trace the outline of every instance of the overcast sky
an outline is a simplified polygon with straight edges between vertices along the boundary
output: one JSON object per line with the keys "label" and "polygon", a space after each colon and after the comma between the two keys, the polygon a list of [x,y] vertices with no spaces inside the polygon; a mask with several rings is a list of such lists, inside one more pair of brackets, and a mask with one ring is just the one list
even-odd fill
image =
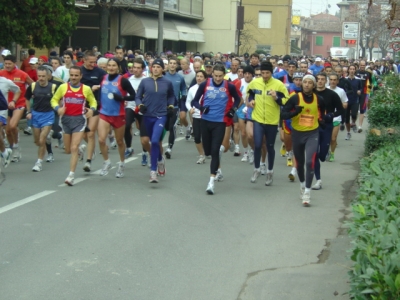
{"label": "overcast sky", "polygon": [[[311,10],[311,14],[317,14],[328,9],[330,14],[335,14],[339,9],[336,4],[342,1],[334,0],[293,0],[293,3],[292,8],[295,10],[301,10],[301,16],[309,16]],[[328,5],[332,6],[329,9],[328,6]]]}

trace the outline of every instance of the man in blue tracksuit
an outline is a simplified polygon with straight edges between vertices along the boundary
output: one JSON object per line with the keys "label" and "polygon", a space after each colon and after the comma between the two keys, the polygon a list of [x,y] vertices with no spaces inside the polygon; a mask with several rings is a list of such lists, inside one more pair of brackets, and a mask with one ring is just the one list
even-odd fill
{"label": "man in blue tracksuit", "polygon": [[142,80],[138,88],[135,100],[140,112],[143,116],[142,123],[151,142],[151,160],[150,183],[158,183],[157,172],[158,168],[158,175],[163,176],[165,175],[165,161],[161,153],[159,142],[164,131],[164,127],[167,120],[167,115],[169,116],[173,115],[174,111],[175,96],[171,81],[163,77],[162,73],[165,65],[161,59],[155,59],[152,65],[152,76]]}

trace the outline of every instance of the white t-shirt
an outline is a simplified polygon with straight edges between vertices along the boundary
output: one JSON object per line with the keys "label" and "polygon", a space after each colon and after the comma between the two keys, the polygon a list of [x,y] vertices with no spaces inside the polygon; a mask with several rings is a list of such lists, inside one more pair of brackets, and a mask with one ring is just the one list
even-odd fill
{"label": "white t-shirt", "polygon": [[234,74],[231,72],[230,71],[227,75],[230,80],[233,81],[238,78],[238,74],[236,74],[238,73]]}
{"label": "white t-shirt", "polygon": [[[348,99],[346,93],[342,88],[338,87],[337,87],[334,89],[333,89],[329,87],[329,89],[330,89],[336,92],[339,96],[342,102],[343,103],[349,102],[348,101]],[[341,116],[338,116],[333,119],[333,122],[341,122],[342,120]]]}
{"label": "white t-shirt", "polygon": [[[14,93],[20,91],[20,88],[12,81],[6,78],[0,76],[0,95],[1,107],[6,109],[4,109],[0,110],[0,116],[4,118],[5,119],[7,119],[8,113],[8,95],[10,91]],[[2,130],[1,127],[0,130]]]}
{"label": "white t-shirt", "polygon": [[[139,78],[137,78],[133,75],[128,78],[128,79],[132,86],[135,91],[136,92],[137,92],[139,85],[143,78],[145,78],[145,76],[143,76]],[[130,109],[135,110],[136,106],[136,102],[134,101],[127,101],[126,109],[127,108],[132,108]]]}
{"label": "white t-shirt", "polygon": [[[199,85],[197,84],[193,86],[189,89],[187,96],[186,101],[185,103],[188,110],[189,110],[192,108],[191,103],[194,98],[199,87]],[[195,110],[192,116],[194,117],[192,118],[199,118],[201,117],[200,112],[196,107]]]}

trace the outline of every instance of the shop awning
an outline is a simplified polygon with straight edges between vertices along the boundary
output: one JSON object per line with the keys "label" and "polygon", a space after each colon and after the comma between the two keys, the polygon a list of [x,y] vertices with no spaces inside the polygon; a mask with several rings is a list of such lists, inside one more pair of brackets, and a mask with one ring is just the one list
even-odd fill
{"label": "shop awning", "polygon": [[[124,11],[122,14],[121,23],[121,35],[131,35],[138,36],[150,39],[158,39],[158,18],[148,15],[136,14]],[[179,34],[176,28],[175,24],[168,20],[164,20],[164,27],[163,35],[164,39],[168,40],[179,41]]]}
{"label": "shop awning", "polygon": [[[124,11],[121,18],[121,35],[131,35],[138,36],[150,39],[158,39],[158,20],[155,16],[137,13],[133,13]],[[192,23],[178,20],[164,19],[164,25],[163,38],[167,40],[197,42],[205,42],[203,32],[199,27]]]}

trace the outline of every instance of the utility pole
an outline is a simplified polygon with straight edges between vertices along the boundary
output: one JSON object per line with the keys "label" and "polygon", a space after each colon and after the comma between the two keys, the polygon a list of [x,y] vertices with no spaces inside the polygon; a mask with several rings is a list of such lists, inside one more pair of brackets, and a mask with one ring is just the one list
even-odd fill
{"label": "utility pole", "polygon": [[158,33],[157,50],[158,54],[162,52],[163,50],[163,32],[164,14],[164,0],[159,0],[159,18],[158,29]]}

